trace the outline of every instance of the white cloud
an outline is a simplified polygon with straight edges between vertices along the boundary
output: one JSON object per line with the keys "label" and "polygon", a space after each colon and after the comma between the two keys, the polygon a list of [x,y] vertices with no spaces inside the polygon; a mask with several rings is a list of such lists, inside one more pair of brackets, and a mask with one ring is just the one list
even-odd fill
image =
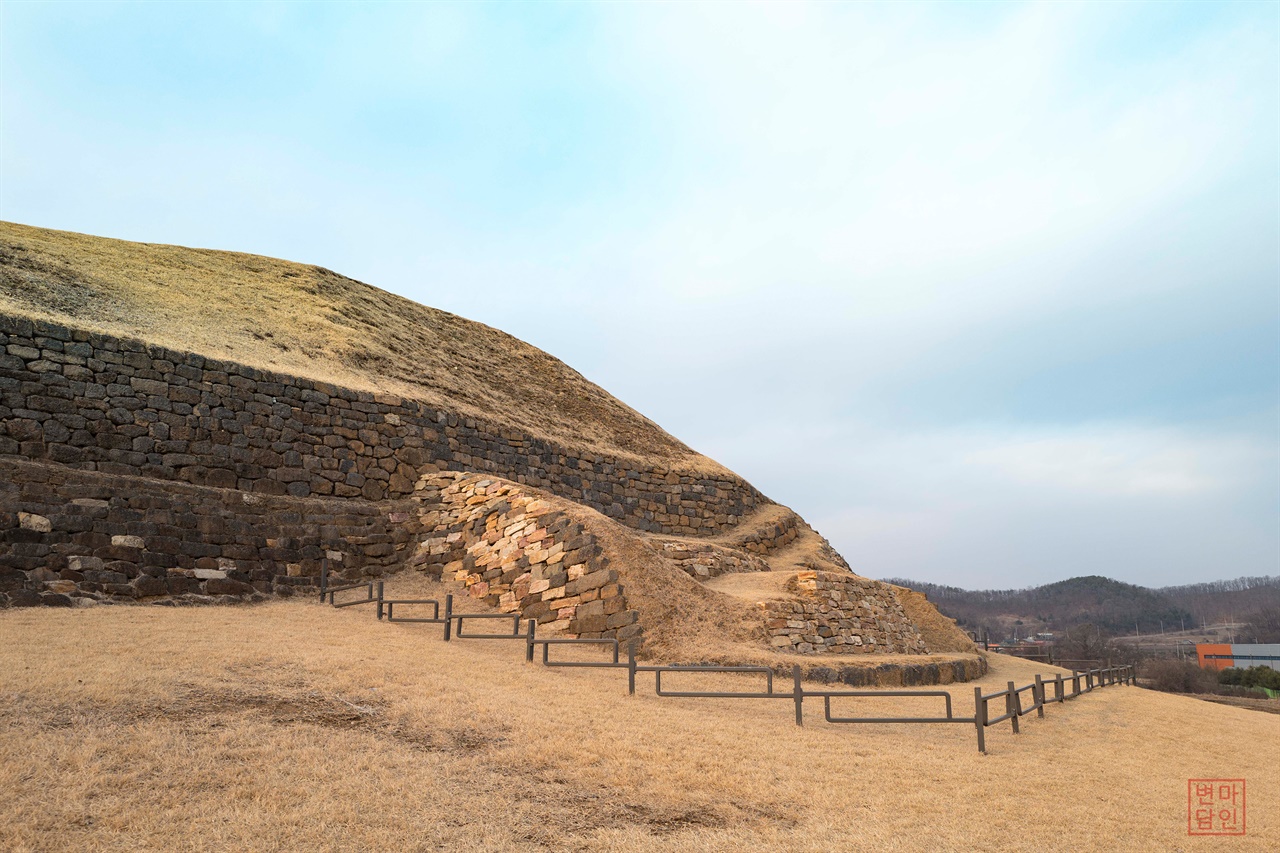
{"label": "white cloud", "polygon": [[1173,430],[1085,425],[1064,433],[1017,434],[961,453],[962,465],[990,473],[1012,484],[1039,489],[1068,491],[1084,495],[1174,497],[1226,490],[1260,462],[1275,459],[1255,443],[1236,438],[1184,436]]}
{"label": "white cloud", "polygon": [[[164,34],[151,7],[112,7],[119,38],[87,38],[71,50],[58,25],[29,47],[20,16],[7,34],[1,214],[34,224],[270,254],[315,263],[498,327],[551,351],[679,436],[803,513],[863,570],[990,586],[1097,571],[1148,583],[1175,569],[1183,580],[1274,571],[1278,558],[1274,389],[1259,349],[1275,338],[1278,52],[1274,17],[1237,6],[1199,26],[1149,33],[1156,4],[703,4],[571,6],[494,17],[481,6],[395,7],[348,19],[349,9],[251,9],[252,26],[237,31],[238,9],[218,18],[201,56],[129,54],[128,75],[115,75],[112,54],[142,31],[159,46],[185,45],[190,25]],[[1111,410],[1088,408],[1115,375]],[[1157,416],[1139,408],[1147,387],[1162,395]],[[1230,410],[1207,390],[1217,385],[1240,397]],[[1255,343],[1214,361],[1238,337]]]}
{"label": "white cloud", "polygon": [[1016,424],[986,424],[905,432],[859,422],[817,422],[795,430],[781,418],[709,447],[713,455],[744,472],[769,495],[804,514],[863,573],[974,586],[1020,586],[1094,572],[1149,586],[1273,570],[1280,560],[1280,531],[1276,530],[1278,448],[1250,433],[1207,433],[1130,423],[1030,427]]}
{"label": "white cloud", "polygon": [[[1060,4],[1013,7],[998,26],[959,33],[930,26],[908,8],[898,14],[847,6],[753,7],[727,15],[717,6],[696,7],[701,14],[637,14],[627,18],[636,82],[677,99],[670,131],[687,161],[673,163],[687,178],[687,192],[633,253],[670,300],[689,308],[752,296],[806,293],[822,302],[830,321],[862,328],[946,326],[1048,310],[1122,288],[1145,293],[1174,284],[1161,276],[1069,282],[1054,273],[1154,211],[1179,203],[1245,164],[1249,150],[1238,141],[1265,129],[1246,82],[1264,68],[1270,45],[1234,32],[1216,33],[1191,49],[1156,58],[1126,76],[1081,85],[1079,55],[1097,25],[1082,7]],[[655,78],[652,58],[661,56],[663,68]]]}

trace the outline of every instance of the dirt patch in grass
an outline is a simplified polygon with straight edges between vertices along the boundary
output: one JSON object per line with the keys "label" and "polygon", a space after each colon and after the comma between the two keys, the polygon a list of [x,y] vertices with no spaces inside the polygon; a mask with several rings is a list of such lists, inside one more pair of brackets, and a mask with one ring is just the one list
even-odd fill
{"label": "dirt patch in grass", "polygon": [[1197,698],[1209,702],[1239,708],[1273,714],[1280,714],[1280,699],[1259,698],[1255,699],[1246,697],[1220,696],[1204,694],[1191,694]]}

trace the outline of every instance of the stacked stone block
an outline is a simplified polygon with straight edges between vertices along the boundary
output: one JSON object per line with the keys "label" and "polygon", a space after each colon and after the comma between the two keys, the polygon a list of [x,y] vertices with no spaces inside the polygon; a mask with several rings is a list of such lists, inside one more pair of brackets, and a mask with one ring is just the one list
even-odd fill
{"label": "stacked stone block", "polygon": [[763,558],[730,548],[707,543],[698,543],[667,541],[651,542],[653,548],[693,578],[700,580],[706,580],[728,573],[769,571],[771,567]]}
{"label": "stacked stone block", "polygon": [[834,572],[805,571],[796,573],[785,585],[792,599],[761,602],[760,606],[771,645],[778,650],[805,654],[928,653],[928,649],[916,626],[907,616],[893,589],[880,582]]}
{"label": "stacked stone block", "polygon": [[191,601],[259,598],[269,594],[286,595],[318,583],[321,560],[328,559],[335,576],[378,576],[404,562],[421,529],[417,504],[412,499],[374,504],[357,500],[303,499],[257,494],[72,469],[64,466],[0,458],[0,605],[47,605],[174,598]]}
{"label": "stacked stone block", "polygon": [[767,500],[748,484],[732,476],[704,476],[597,454],[587,455],[536,437],[392,395],[363,392],[45,322],[0,314],[0,454],[47,460],[83,469],[291,497],[331,496],[372,501],[409,496],[424,469],[485,472],[542,489],[591,507],[636,529],[675,535],[712,535],[728,531]]}
{"label": "stacked stone block", "polygon": [[848,564],[826,539],[817,534],[795,512],[787,511],[780,520],[751,529],[737,528],[727,539],[727,544],[733,548],[764,556],[768,555],[790,544],[806,532],[818,540],[818,555],[806,558],[805,567],[818,571],[830,570],[832,565],[845,570],[852,571]]}
{"label": "stacked stone block", "polygon": [[609,560],[586,525],[555,509],[549,501],[509,481],[485,476],[449,472],[423,477],[416,490],[422,505],[423,537],[409,563],[433,576],[464,583],[470,595],[506,612],[517,612],[548,630],[574,637],[632,639],[642,634],[637,611],[629,609],[617,571],[609,567]]}
{"label": "stacked stone block", "polygon": [[792,542],[799,534],[799,526],[803,523],[795,513],[790,513],[778,522],[734,538],[733,547],[755,554],[766,555]]}

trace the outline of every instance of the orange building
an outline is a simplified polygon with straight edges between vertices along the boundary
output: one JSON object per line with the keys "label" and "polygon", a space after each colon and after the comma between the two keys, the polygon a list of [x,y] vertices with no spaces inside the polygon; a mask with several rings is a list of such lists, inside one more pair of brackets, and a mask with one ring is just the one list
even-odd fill
{"label": "orange building", "polygon": [[1280,671],[1280,644],[1240,644],[1197,644],[1196,648],[1199,664],[1202,668],[1221,670],[1233,667],[1247,668],[1253,666],[1264,666]]}
{"label": "orange building", "polygon": [[1200,667],[1215,670],[1221,670],[1229,668],[1234,665],[1232,646],[1228,644],[1196,644],[1196,650]]}

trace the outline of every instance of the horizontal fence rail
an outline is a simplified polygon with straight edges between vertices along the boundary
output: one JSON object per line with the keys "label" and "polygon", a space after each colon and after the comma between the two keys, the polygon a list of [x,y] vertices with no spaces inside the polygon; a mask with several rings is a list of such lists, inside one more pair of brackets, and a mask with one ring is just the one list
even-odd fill
{"label": "horizontal fence rail", "polygon": [[[382,590],[382,582],[377,583],[378,597],[375,599],[375,583],[371,581],[362,581],[349,583],[338,586],[330,586],[328,582],[328,560],[323,560],[321,564],[321,579],[319,595],[322,602],[328,596],[330,604],[335,607],[344,607],[361,604],[374,603],[381,600]],[[349,591],[364,588],[367,592],[367,598],[348,600],[340,602],[336,601],[336,593]]]}
{"label": "horizontal fence rail", "polygon": [[[367,582],[330,587],[328,591],[329,601],[332,606],[339,608],[357,605],[377,603],[377,600],[374,595],[374,582]],[[357,589],[366,589],[367,597],[340,601],[335,600],[337,593],[349,591]]]}
{"label": "horizontal fence rail", "polygon": [[[456,625],[456,638],[461,639],[513,639],[524,640],[524,635],[520,628],[520,614],[459,614],[455,613],[451,615]],[[478,633],[464,634],[464,620],[500,620],[512,622],[512,627],[510,633]]]}
{"label": "horizontal fence rail", "polygon": [[[537,647],[541,646],[541,664],[550,668],[610,668],[627,670],[629,696],[635,693],[637,673],[654,673],[655,695],[666,698],[755,699],[789,699],[794,705],[796,725],[803,725],[803,700],[822,699],[825,721],[834,724],[966,724],[975,726],[978,751],[986,753],[986,729],[1008,721],[1015,736],[1020,731],[1019,719],[1034,712],[1044,718],[1046,704],[1065,702],[1104,686],[1136,683],[1133,666],[1112,666],[1078,670],[1069,675],[1059,673],[1049,680],[1037,673],[1034,682],[1020,687],[1010,680],[1004,689],[984,694],[980,686],[974,686],[974,716],[955,716],[951,692],[943,690],[814,690],[803,687],[801,665],[792,666],[790,690],[775,690],[774,669],[767,666],[684,665],[679,664],[643,665],[637,662],[635,640],[628,644],[626,661],[621,660],[621,643],[615,638],[537,638],[537,620],[528,619],[522,631],[520,613],[458,613],[453,610],[453,594],[445,595],[443,604],[435,599],[385,599],[383,582],[367,581],[329,587],[327,560],[322,563],[320,598],[336,608],[375,603],[377,618],[397,623],[442,624],[444,642],[459,639],[515,640],[524,643],[526,662],[534,662]],[[834,716],[832,699],[943,699],[943,716]],[[673,690],[663,684],[664,673],[749,674],[764,675],[764,690]],[[551,659],[551,646],[604,648],[606,660]],[[510,622],[509,633],[465,633],[466,621]],[[397,604],[403,613],[405,607],[431,606],[431,617],[394,615]],[[335,594],[364,588],[367,597],[338,601]]]}
{"label": "horizontal fence rail", "polygon": [[[532,648],[537,645],[542,645],[542,662],[545,667],[616,668],[629,666],[619,661],[619,642],[613,638],[599,639],[556,638],[539,640],[533,639],[530,631],[527,660],[532,660]],[[549,660],[551,645],[588,645],[609,647],[612,654],[612,662],[564,660]],[[535,620],[530,620],[530,627],[536,625]]]}
{"label": "horizontal fence rail", "polygon": [[[952,697],[948,691],[842,691],[823,693],[825,721],[832,723],[960,723],[973,724],[974,717],[955,717],[952,710]],[[841,697],[875,698],[886,697],[940,697],[944,698],[945,717],[833,717],[831,710],[831,699]]]}
{"label": "horizontal fence rail", "polygon": [[[440,616],[440,602],[433,599],[404,599],[400,600],[388,600],[384,601],[387,622],[440,624],[444,621]],[[431,617],[414,617],[394,616],[394,605],[410,605],[424,605],[429,603],[433,608]],[[382,618],[381,611],[378,618]]]}
{"label": "horizontal fence rail", "polygon": [[[681,665],[651,666],[637,667],[637,671],[653,672],[655,676],[655,691],[657,696],[696,698],[792,698],[790,693],[775,693],[773,689],[773,672],[770,667],[758,666],[703,666]],[[764,673],[766,677],[766,692],[706,691],[681,691],[663,690],[662,677],[663,672]]]}

